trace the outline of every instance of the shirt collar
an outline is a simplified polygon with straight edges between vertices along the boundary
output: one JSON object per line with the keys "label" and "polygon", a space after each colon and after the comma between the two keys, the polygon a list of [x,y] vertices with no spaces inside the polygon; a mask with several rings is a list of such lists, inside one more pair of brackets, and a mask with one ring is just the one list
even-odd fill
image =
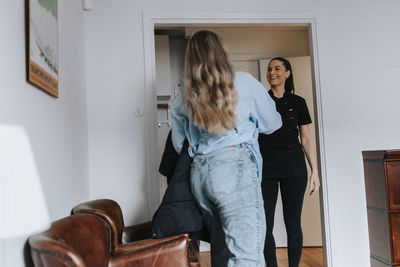
{"label": "shirt collar", "polygon": [[268,92],[273,100],[276,101],[280,99],[283,99],[287,97],[289,93],[288,94],[285,90],[283,97],[282,95],[282,98],[279,98],[275,97],[271,89],[268,91]]}

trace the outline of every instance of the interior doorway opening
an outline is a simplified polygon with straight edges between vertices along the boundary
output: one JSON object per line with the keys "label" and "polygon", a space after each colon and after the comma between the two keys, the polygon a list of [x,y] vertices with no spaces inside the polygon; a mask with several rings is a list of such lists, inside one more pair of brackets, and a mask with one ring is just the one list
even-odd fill
{"label": "interior doorway opening", "polygon": [[[214,31],[222,37],[231,56],[235,69],[249,72],[263,83],[265,73],[263,68],[268,59],[277,56],[287,57],[291,61],[306,61],[309,74],[308,86],[302,88],[296,85],[296,92],[305,98],[309,106],[310,112],[314,115],[313,122],[316,143],[320,165],[322,184],[320,198],[314,196],[311,206],[318,211],[318,215],[310,215],[306,207],[303,211],[303,230],[309,227],[313,230],[317,229],[318,234],[304,234],[304,246],[317,247],[322,245],[324,252],[324,266],[330,266],[329,239],[329,232],[326,228],[327,211],[326,196],[324,198],[324,176],[323,151],[320,120],[318,116],[321,112],[318,89],[318,75],[316,66],[315,37],[312,31],[313,23],[270,23],[250,24],[226,23],[222,24],[186,23],[171,24],[171,22],[160,23],[152,19],[148,19],[153,31],[147,33],[147,40],[155,42],[154,50],[150,54],[155,65],[151,66],[151,87],[153,100],[147,103],[153,104],[154,120],[150,128],[155,129],[155,139],[157,144],[152,151],[153,155],[154,170],[159,165],[160,152],[163,148],[165,134],[169,132],[168,119],[168,104],[179,91],[182,84],[183,60],[187,40],[191,33],[199,29],[208,29]],[[158,70],[160,56],[157,51],[158,44],[154,41],[163,35],[166,40],[160,42],[168,43],[169,61],[169,69],[165,72],[170,74],[169,80],[162,82],[163,71]],[[160,176],[157,184],[150,182],[149,191],[150,203],[160,201],[164,190],[163,180]],[[275,236],[282,236],[276,246],[285,247],[285,231],[284,226],[280,227],[275,226],[276,231]],[[317,223],[316,227],[304,221],[304,217],[316,219]],[[302,67],[294,68],[295,77],[303,76]],[[169,90],[164,90],[159,86],[160,82],[169,86]],[[317,236],[317,240],[307,240],[311,236]],[[275,217],[283,223],[283,219],[279,215]],[[307,193],[304,201],[306,206],[307,199]],[[277,210],[281,210],[278,205]]]}

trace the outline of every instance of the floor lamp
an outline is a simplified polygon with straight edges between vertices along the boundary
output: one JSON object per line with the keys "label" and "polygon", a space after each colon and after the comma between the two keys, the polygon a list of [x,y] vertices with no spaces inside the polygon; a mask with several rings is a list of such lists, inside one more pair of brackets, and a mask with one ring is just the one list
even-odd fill
{"label": "floor lamp", "polygon": [[[27,133],[22,127],[13,125],[0,125],[0,229],[0,266],[5,266],[7,255],[5,248],[7,240],[14,238],[26,236],[45,229],[49,227],[50,223],[47,206],[46,205],[32,150]],[[22,247],[20,256],[22,257]],[[12,255],[13,258],[18,255]]]}

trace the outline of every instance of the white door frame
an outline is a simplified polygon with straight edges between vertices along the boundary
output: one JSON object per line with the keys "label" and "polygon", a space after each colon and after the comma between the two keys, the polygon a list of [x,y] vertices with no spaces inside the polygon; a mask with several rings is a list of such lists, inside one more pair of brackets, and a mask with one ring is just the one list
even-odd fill
{"label": "white door frame", "polygon": [[157,135],[156,71],[155,62],[154,30],[155,26],[171,26],[169,27],[201,25],[212,26],[308,26],[310,35],[310,53],[312,66],[315,108],[316,113],[315,115],[317,127],[317,144],[319,148],[319,157],[321,176],[321,192],[323,236],[324,258],[325,267],[332,267],[331,233],[328,196],[328,192],[325,157],[325,147],[322,112],[322,100],[319,73],[317,34],[316,26],[317,24],[317,14],[313,13],[288,13],[284,14],[278,13],[168,13],[151,13],[143,12],[143,27],[145,78],[145,87],[146,101],[145,105],[147,161],[148,189],[148,198],[149,218],[151,216],[160,203],[159,189],[160,185],[158,180],[157,165],[157,149],[156,145]]}

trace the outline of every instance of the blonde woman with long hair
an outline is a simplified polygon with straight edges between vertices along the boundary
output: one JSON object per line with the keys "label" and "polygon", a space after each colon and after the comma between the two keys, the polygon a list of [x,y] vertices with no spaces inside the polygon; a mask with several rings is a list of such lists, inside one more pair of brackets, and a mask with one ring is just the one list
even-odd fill
{"label": "blonde woman with long hair", "polygon": [[191,170],[191,191],[202,213],[207,228],[211,236],[211,262],[214,267],[232,266],[255,267],[264,267],[263,251],[266,228],[261,187],[262,159],[260,154],[257,140],[259,132],[270,134],[281,127],[281,118],[275,107],[274,102],[260,83],[249,74],[244,72],[234,72],[227,53],[219,36],[212,32],[203,30],[194,33],[187,46],[185,58],[184,90],[174,101],[172,108],[172,141],[175,149],[179,154],[186,138],[189,142],[188,152],[193,159]]}

